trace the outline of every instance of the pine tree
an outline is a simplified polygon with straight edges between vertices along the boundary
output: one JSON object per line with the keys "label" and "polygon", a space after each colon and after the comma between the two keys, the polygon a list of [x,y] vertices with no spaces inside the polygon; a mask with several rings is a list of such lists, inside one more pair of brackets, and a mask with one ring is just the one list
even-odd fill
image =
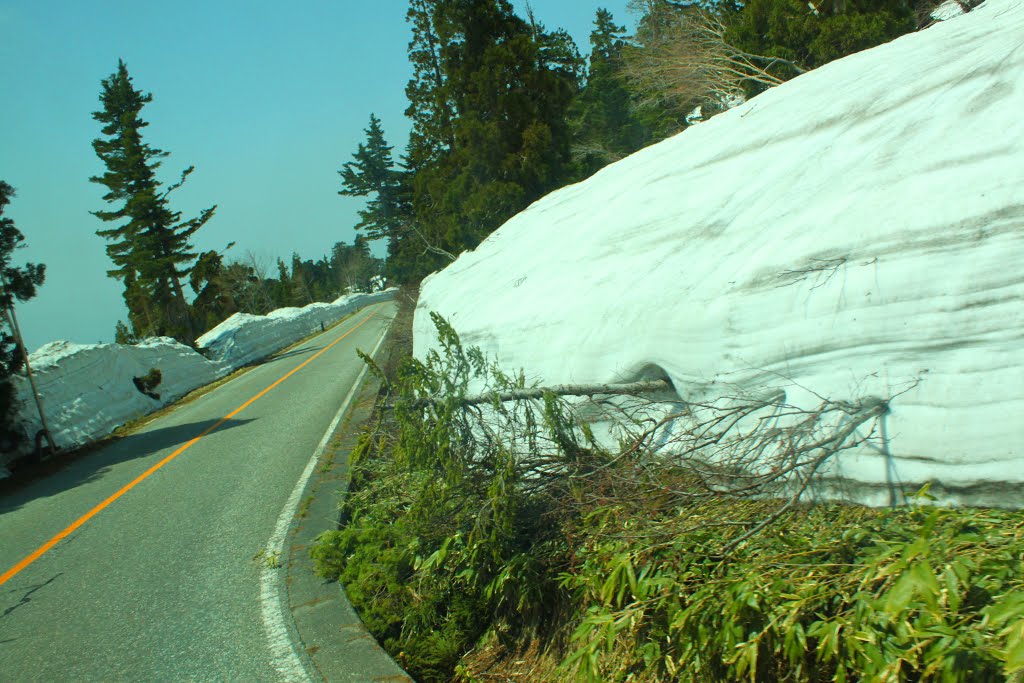
{"label": "pine tree", "polygon": [[189,274],[189,284],[196,296],[192,303],[192,317],[202,331],[211,329],[234,313],[239,311],[239,307],[234,298],[225,275],[225,266],[222,253],[212,250],[201,253]]}
{"label": "pine tree", "polygon": [[413,76],[405,87],[409,105],[405,112],[413,125],[406,153],[406,166],[413,170],[423,167],[436,160],[445,152],[450,152],[455,146],[453,123],[456,117],[455,107],[448,94],[446,87],[447,79],[442,65],[441,42],[434,28],[434,8],[437,0],[411,0],[406,20],[412,25],[413,36],[408,47],[409,62],[413,68]]}
{"label": "pine tree", "polygon": [[134,336],[129,328],[122,320],[118,320],[115,326],[115,343],[125,345],[130,345],[134,344],[138,341]]}
{"label": "pine tree", "polygon": [[329,267],[334,279],[341,293],[357,291],[369,291],[371,278],[381,273],[381,261],[372,256],[367,240],[361,235],[357,235],[352,245],[341,242],[336,243],[332,249]]}
{"label": "pine tree", "polygon": [[563,184],[569,174],[569,134],[566,111],[579,86],[581,60],[566,32],[547,32],[538,24],[518,17],[507,0],[414,0],[410,13],[415,35],[409,51],[415,74],[407,89],[413,128],[405,162],[410,174],[410,229],[404,238],[408,267],[414,279],[449,262],[450,255],[475,246],[504,221],[547,192]]}
{"label": "pine tree", "polygon": [[271,293],[273,301],[273,308],[289,307],[294,306],[296,302],[293,299],[293,293],[292,278],[283,259],[277,257],[276,264],[278,272],[278,278],[272,284]]}
{"label": "pine tree", "polygon": [[368,240],[387,239],[389,254],[393,254],[396,248],[402,220],[401,194],[402,186],[399,172],[395,170],[391,146],[387,145],[379,119],[371,113],[369,126],[365,131],[367,138],[365,144],[360,143],[350,162],[345,163],[339,173],[342,179],[342,189],[338,194],[359,197],[370,197],[364,210],[359,211],[360,221],[355,227],[365,231]]}
{"label": "pine tree", "polygon": [[6,182],[0,180],[0,307],[4,309],[3,326],[0,330],[0,451],[9,451],[14,449],[22,438],[15,428],[14,420],[17,414],[18,404],[11,377],[25,366],[24,349],[17,341],[14,317],[11,312],[15,301],[26,301],[35,296],[36,289],[43,284],[45,277],[45,266],[41,264],[12,265],[11,260],[15,250],[23,244],[24,236],[16,227],[13,220],[3,216],[4,210],[14,195],[14,189]]}
{"label": "pine tree", "polygon": [[189,238],[213,216],[216,206],[206,209],[197,217],[185,220],[169,207],[168,196],[182,185],[194,170],[191,166],[184,170],[178,182],[164,190],[155,173],[168,153],[151,147],[142,140],[141,129],[149,124],[141,118],[141,110],[153,97],[135,89],[124,62],[119,60],[117,71],[102,82],[101,101],[102,109],[93,113],[93,118],[101,123],[103,137],[93,141],[94,150],[106,167],[105,174],[89,178],[108,190],[102,199],[117,208],[92,212],[103,221],[120,224],[96,233],[109,241],[107,252],[115,267],[107,274],[125,284],[124,296],[134,336],[169,335],[190,345],[194,343],[195,333],[182,285],[196,256],[189,243]]}
{"label": "pine tree", "polygon": [[298,307],[305,306],[315,301],[312,290],[312,279],[310,269],[301,259],[298,254],[293,252],[291,259],[290,292],[289,292],[291,304]]}
{"label": "pine tree", "polygon": [[587,176],[606,165],[636,151],[649,141],[649,133],[633,113],[630,94],[624,83],[622,50],[626,46],[625,27],[616,24],[610,11],[602,8],[597,11],[590,39],[591,50],[586,84],[579,96],[573,104],[574,154],[578,161],[582,175]]}
{"label": "pine tree", "polygon": [[275,308],[272,293],[272,287],[275,281],[267,278],[265,273],[258,261],[253,260],[250,264],[237,261],[226,263],[220,272],[220,278],[228,296],[240,312],[256,315],[264,315]]}

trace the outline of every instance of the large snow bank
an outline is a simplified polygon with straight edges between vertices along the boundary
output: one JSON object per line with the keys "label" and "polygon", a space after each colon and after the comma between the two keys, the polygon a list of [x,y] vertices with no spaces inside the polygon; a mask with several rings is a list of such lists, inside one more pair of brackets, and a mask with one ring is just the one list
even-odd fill
{"label": "large snow bank", "polygon": [[[30,355],[35,381],[45,408],[49,427],[59,448],[78,445],[106,435],[119,425],[166,405],[194,389],[213,381],[230,370],[229,364],[212,363],[190,348],[170,338],[149,338],[137,345],[99,344],[82,345],[64,341],[51,342]],[[28,434],[35,434],[40,427],[39,418],[26,381],[17,386],[24,405],[22,413]],[[156,398],[145,395],[137,388],[132,378],[142,378],[153,368],[159,369],[163,380],[152,392]]]}
{"label": "large snow bank", "polygon": [[288,308],[278,309],[265,316],[257,316],[241,313],[235,314],[199,338],[196,345],[213,361],[230,362],[236,367],[266,356],[320,329],[321,324],[328,325],[361,306],[393,298],[396,290],[391,289],[370,294],[359,294],[345,295],[330,303],[314,303],[302,308]]}
{"label": "large snow bank", "polygon": [[436,342],[427,311],[436,311],[451,321],[467,345],[478,345],[508,370],[522,368],[547,383],[624,381],[658,365],[683,399],[706,399],[740,390],[783,387],[789,402],[812,409],[822,396],[837,399],[896,396],[884,421],[881,448],[842,453],[831,471],[858,500],[884,505],[893,488],[911,489],[932,479],[944,502],[1024,505],[1024,112],[1024,4],[1020,0],[990,0],[972,12],[817,69],[603,170],[587,181],[550,194],[515,217],[478,247],[423,283],[415,321],[415,351],[421,358]]}
{"label": "large snow bank", "polygon": [[[205,356],[169,338],[151,338],[137,345],[100,344],[84,345],[63,341],[51,342],[30,355],[30,361],[52,434],[58,447],[63,448],[80,445],[107,435],[120,425],[160,408],[242,366],[271,354],[338,320],[348,313],[367,305],[394,298],[396,289],[370,294],[346,295],[329,304],[316,303],[302,308],[277,309],[266,316],[237,314],[201,337],[196,343]],[[21,421],[27,434],[34,435],[42,427],[26,379],[16,378],[16,388],[22,403]],[[162,377],[160,384],[152,391],[158,398],[143,394],[132,380],[145,376],[153,368],[158,369]],[[4,475],[4,465],[18,454],[0,454],[0,478]]]}

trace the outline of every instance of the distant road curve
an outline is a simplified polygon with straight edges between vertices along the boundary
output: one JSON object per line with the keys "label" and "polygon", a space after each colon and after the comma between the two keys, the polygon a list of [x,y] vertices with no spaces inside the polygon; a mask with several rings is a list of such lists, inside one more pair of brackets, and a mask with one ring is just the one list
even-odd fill
{"label": "distant road curve", "polygon": [[355,349],[373,350],[395,314],[395,304],[390,302],[365,308],[335,328],[262,365],[55,474],[0,500],[0,680],[22,681],[310,681],[309,661],[294,646],[288,615],[280,606],[268,552],[282,535],[282,511],[294,510],[295,491],[363,367]]}

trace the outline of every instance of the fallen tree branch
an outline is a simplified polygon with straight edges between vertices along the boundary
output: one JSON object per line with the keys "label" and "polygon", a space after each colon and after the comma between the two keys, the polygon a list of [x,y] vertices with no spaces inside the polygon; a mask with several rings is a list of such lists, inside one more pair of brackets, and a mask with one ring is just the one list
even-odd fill
{"label": "fallen tree branch", "polygon": [[[794,74],[798,75],[808,72],[804,66],[777,56],[751,54],[736,47],[727,40],[725,24],[716,12],[693,7],[681,11],[666,3],[651,2],[649,9],[654,20],[642,40],[642,46],[627,47],[624,52],[627,83],[641,106],[667,101],[685,110],[704,105],[726,108],[728,102],[742,96],[745,84],[755,83],[768,87],[778,86]],[[779,71],[778,66],[786,66],[786,70]]]}
{"label": "fallen tree branch", "polygon": [[425,248],[423,253],[433,253],[444,257],[453,262],[458,258],[455,255],[439,247],[435,246],[429,242],[419,229],[418,229],[413,225],[408,226],[416,233],[425,244]]}
{"label": "fallen tree branch", "polygon": [[[722,552],[723,556],[730,554],[746,541],[779,519],[799,503],[819,468],[843,448],[844,443],[861,425],[869,420],[885,414],[888,410],[888,402],[880,399],[873,399],[865,409],[853,416],[843,429],[823,440],[802,447],[805,452],[821,449],[823,452],[811,462],[801,462],[789,469],[794,470],[800,467],[806,470],[798,475],[799,483],[795,491],[786,503],[727,545]],[[778,479],[782,473],[775,473],[771,479]]]}
{"label": "fallen tree branch", "polygon": [[[505,402],[538,399],[548,394],[559,396],[589,396],[605,394],[616,395],[634,395],[669,390],[673,387],[668,380],[645,380],[630,383],[610,384],[559,385],[548,387],[538,387],[502,392],[488,392],[475,396],[468,396],[461,399],[460,403],[466,406],[497,402],[501,403]],[[412,402],[413,407],[435,405],[446,400],[439,398],[423,398]],[[393,404],[386,407],[394,408]]]}

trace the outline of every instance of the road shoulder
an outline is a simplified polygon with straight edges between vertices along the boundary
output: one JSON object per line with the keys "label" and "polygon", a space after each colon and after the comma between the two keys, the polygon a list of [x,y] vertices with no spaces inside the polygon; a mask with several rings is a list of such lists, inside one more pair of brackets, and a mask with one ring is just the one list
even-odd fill
{"label": "road shoulder", "polygon": [[338,582],[324,580],[315,575],[309,549],[317,535],[326,530],[337,528],[339,498],[347,490],[349,478],[348,455],[355,443],[361,426],[371,417],[381,382],[368,372],[353,397],[350,407],[317,464],[315,472],[302,495],[298,514],[292,523],[286,542],[285,557],[281,558],[288,603],[302,650],[313,671],[327,681],[372,681],[376,683],[409,683],[413,681],[379,645],[362,623]]}

